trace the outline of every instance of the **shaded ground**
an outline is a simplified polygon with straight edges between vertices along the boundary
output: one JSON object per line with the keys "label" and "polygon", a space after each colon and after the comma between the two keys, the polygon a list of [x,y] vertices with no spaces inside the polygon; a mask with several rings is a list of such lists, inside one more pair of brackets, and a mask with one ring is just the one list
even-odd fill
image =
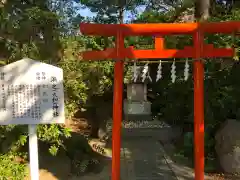
{"label": "shaded ground", "polygon": [[[194,179],[194,171],[193,164],[192,160],[189,159],[180,154],[178,148],[175,148],[173,144],[163,144],[166,155],[170,160],[169,164],[171,164],[172,168],[176,173],[178,176],[179,180],[190,180]],[[206,175],[205,179],[208,180],[239,180],[240,178],[240,176],[238,175],[234,175],[213,171],[210,173],[206,173]],[[205,167],[205,170],[214,169],[211,167]]]}

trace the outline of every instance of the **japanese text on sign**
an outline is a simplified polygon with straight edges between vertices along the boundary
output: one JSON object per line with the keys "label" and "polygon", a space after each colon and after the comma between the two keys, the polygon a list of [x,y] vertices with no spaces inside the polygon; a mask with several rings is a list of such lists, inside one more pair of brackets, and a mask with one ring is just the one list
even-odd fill
{"label": "japanese text on sign", "polygon": [[[0,68],[0,89],[1,93],[0,104],[0,114],[2,118],[0,121],[0,125],[11,124],[39,124],[60,123],[64,123],[64,104],[63,83],[62,85],[63,76],[62,69],[46,64],[28,59],[24,59]],[[18,71],[11,69],[18,68]]]}

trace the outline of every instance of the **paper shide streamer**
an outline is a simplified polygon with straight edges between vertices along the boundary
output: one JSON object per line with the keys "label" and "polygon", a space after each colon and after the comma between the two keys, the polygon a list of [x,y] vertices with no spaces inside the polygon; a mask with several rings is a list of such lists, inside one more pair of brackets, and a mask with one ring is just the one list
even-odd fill
{"label": "paper shide streamer", "polygon": [[148,64],[147,62],[144,66],[143,70],[142,74],[143,72],[142,77],[142,82],[146,82],[144,81],[148,78],[152,83],[152,80],[149,74],[149,69]]}
{"label": "paper shide streamer", "polygon": [[157,83],[161,78],[162,80],[162,61],[160,60],[158,67],[157,75],[156,80]]}
{"label": "paper shide streamer", "polygon": [[171,79],[172,83],[174,83],[176,79],[176,68],[175,61],[173,61],[171,68]]}

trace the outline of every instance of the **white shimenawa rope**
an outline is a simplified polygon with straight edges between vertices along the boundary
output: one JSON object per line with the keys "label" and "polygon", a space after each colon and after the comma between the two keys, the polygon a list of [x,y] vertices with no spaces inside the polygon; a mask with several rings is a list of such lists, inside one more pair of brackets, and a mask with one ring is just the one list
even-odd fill
{"label": "white shimenawa rope", "polygon": [[[141,74],[142,81],[144,83],[147,78],[151,81],[149,82],[152,82],[152,79],[150,75],[149,68],[149,63],[146,63],[143,68],[142,75]],[[175,58],[171,66],[171,79],[172,83],[175,83],[177,77],[176,74],[176,63]],[[186,82],[189,78],[190,73],[189,72],[190,65],[189,64],[189,60],[188,57],[185,61],[184,74],[184,79]],[[135,83],[136,82],[141,73],[139,68],[137,67],[136,62],[134,62],[133,71],[133,75],[132,79]],[[160,60],[159,63],[156,78],[156,82],[163,78],[162,65],[162,63],[165,61]]]}

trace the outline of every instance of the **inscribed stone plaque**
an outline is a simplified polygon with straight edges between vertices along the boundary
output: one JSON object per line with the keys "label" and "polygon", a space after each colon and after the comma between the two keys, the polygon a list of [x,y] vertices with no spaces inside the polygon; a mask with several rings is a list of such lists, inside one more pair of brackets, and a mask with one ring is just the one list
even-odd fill
{"label": "inscribed stone plaque", "polygon": [[65,122],[64,107],[63,79],[63,69],[47,64],[30,59],[26,58],[2,67],[0,67],[0,85],[1,91],[0,106],[0,125],[17,124],[40,124],[63,123]]}
{"label": "inscribed stone plaque", "polygon": [[128,100],[133,101],[142,101],[146,100],[145,98],[146,94],[145,90],[146,91],[145,87],[146,89],[146,84],[142,84],[142,83],[137,84],[133,83],[134,84],[128,84],[127,87],[127,96]]}

